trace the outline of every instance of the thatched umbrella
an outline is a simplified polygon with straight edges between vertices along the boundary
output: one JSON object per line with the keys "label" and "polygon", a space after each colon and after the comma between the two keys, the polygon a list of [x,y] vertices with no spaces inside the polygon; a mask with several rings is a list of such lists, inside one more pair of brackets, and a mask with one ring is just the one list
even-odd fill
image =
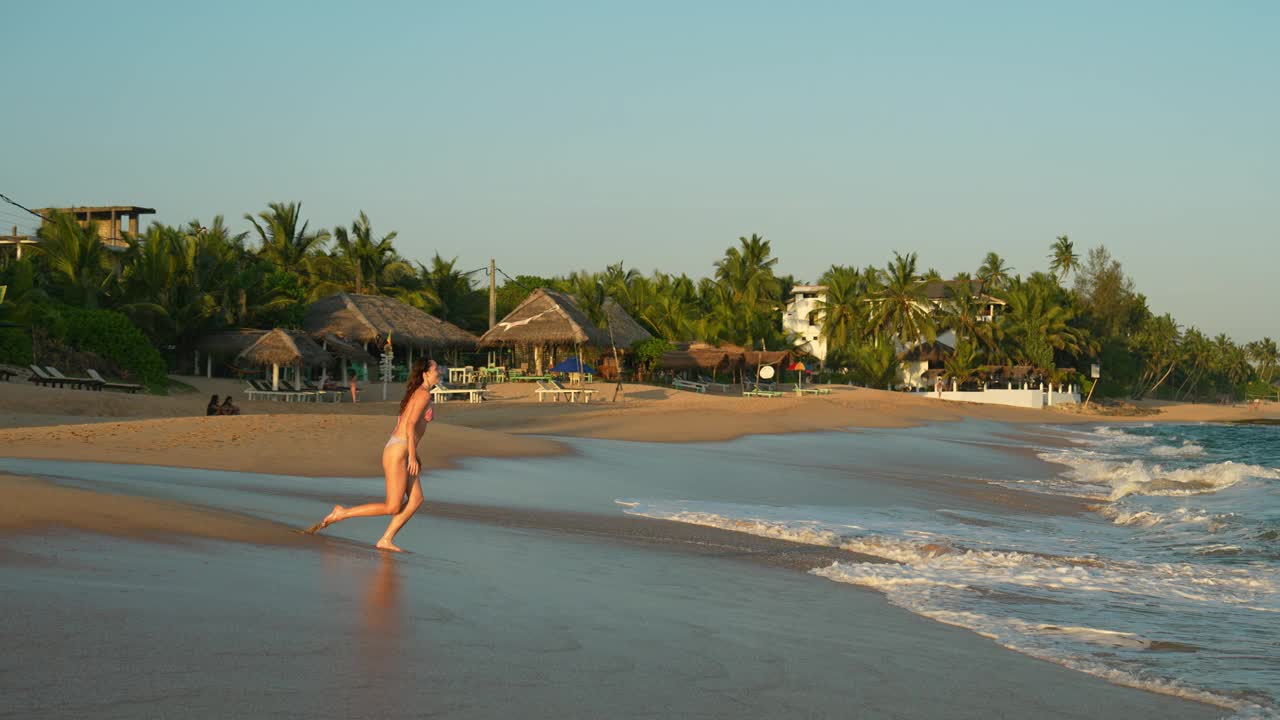
{"label": "thatched umbrella", "polygon": [[303,333],[290,333],[280,329],[276,329],[266,333],[250,346],[237,355],[236,360],[250,364],[262,366],[271,365],[273,372],[273,390],[279,390],[279,369],[281,365],[304,365],[313,366],[330,364],[332,356]]}
{"label": "thatched umbrella", "polygon": [[478,339],[469,332],[405,303],[390,297],[349,293],[340,293],[320,299],[310,305],[303,321],[303,327],[314,339],[332,335],[340,339],[365,345],[372,343],[382,346],[388,336],[397,344],[409,348],[408,362],[413,363],[413,349],[426,350],[437,348],[474,348]]}

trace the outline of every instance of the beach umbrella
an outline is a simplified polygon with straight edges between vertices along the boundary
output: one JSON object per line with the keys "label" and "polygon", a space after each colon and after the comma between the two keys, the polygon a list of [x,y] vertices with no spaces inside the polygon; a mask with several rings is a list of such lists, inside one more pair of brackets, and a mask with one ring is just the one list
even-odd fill
{"label": "beach umbrella", "polygon": [[806,369],[804,363],[797,361],[790,365],[789,369],[797,372],[797,386],[802,385],[802,374]]}
{"label": "beach umbrella", "polygon": [[272,367],[272,390],[279,390],[279,371],[281,366],[301,365],[322,366],[331,362],[332,356],[303,333],[292,334],[279,328],[262,335],[258,340],[237,355],[236,361],[255,365]]}
{"label": "beach umbrella", "polygon": [[554,365],[549,371],[556,373],[583,373],[596,374],[595,369],[588,365],[584,364],[580,357],[570,357]]}

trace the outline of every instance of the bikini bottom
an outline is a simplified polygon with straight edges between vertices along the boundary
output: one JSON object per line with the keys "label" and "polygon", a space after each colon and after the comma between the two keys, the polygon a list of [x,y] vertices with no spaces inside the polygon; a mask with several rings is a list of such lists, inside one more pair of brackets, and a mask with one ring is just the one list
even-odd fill
{"label": "bikini bottom", "polygon": [[384,447],[384,449],[388,448],[396,444],[405,444],[405,439],[397,435],[391,435],[389,439]]}

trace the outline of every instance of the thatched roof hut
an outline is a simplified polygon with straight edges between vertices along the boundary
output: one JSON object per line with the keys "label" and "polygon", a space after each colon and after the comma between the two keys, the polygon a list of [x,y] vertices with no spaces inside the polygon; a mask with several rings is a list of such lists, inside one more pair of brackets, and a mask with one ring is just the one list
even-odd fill
{"label": "thatched roof hut", "polygon": [[711,371],[733,364],[728,353],[723,349],[704,343],[678,343],[674,348],[663,353],[659,364],[663,369],[676,370],[696,370]]}
{"label": "thatched roof hut", "polygon": [[195,345],[195,349],[201,352],[219,356],[235,357],[266,335],[270,331],[259,329],[238,329],[220,331],[207,334],[198,339]]}
{"label": "thatched roof hut", "polygon": [[612,335],[613,341],[619,349],[628,349],[637,342],[651,339],[653,336],[631,316],[624,310],[620,304],[610,298],[606,300],[603,307],[608,319],[608,326],[604,332]]}
{"label": "thatched roof hut", "polygon": [[653,337],[641,326],[614,299],[606,299],[603,307],[609,322],[609,330],[593,324],[572,296],[545,288],[541,288],[532,292],[521,304],[481,337],[479,347],[550,345],[585,345],[605,348],[614,345],[621,350],[626,350],[635,342]]}
{"label": "thatched roof hut", "polygon": [[475,346],[477,338],[469,332],[391,297],[348,293],[339,293],[321,299],[310,305],[303,322],[304,329],[313,337],[335,336],[340,339],[361,344],[384,342],[387,336],[391,335],[394,343],[422,348],[469,348]]}
{"label": "thatched roof hut", "polygon": [[290,333],[278,328],[262,335],[259,339],[236,356],[236,361],[251,365],[268,366],[285,366],[300,364],[308,366],[327,365],[332,362],[332,356],[303,333]]}
{"label": "thatched roof hut", "polygon": [[323,348],[338,358],[354,363],[371,364],[376,364],[377,360],[361,346],[341,339],[332,334],[326,334],[320,340]]}
{"label": "thatched roof hut", "polygon": [[752,367],[768,365],[790,364],[794,354],[789,350],[768,351],[749,349],[731,344],[725,344],[720,347],[729,354],[730,363],[739,363],[746,367]]}
{"label": "thatched roof hut", "polygon": [[943,363],[955,353],[954,348],[940,341],[924,342],[917,345],[900,354],[899,360],[906,361],[920,361],[932,363]]}
{"label": "thatched roof hut", "polygon": [[479,347],[550,345],[590,345],[600,347],[610,347],[609,334],[593,324],[586,315],[568,295],[540,287],[532,292],[519,306],[491,328],[479,340]]}

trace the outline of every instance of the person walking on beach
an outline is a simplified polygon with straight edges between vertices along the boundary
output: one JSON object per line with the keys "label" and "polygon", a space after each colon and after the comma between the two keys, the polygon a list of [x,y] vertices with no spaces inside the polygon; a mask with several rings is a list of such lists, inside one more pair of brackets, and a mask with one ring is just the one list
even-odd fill
{"label": "person walking on beach", "polygon": [[308,532],[315,532],[351,517],[392,516],[388,527],[376,545],[378,549],[396,552],[403,552],[394,542],[395,535],[416,512],[424,501],[420,481],[420,458],[416,449],[428,424],[434,417],[430,391],[439,382],[439,372],[436,362],[428,358],[419,358],[414,364],[410,372],[396,427],[382,450],[382,462],[386,484],[385,501],[347,508],[337,504],[330,514]]}
{"label": "person walking on beach", "polygon": [[357,377],[353,372],[349,379],[349,389],[351,400],[353,404],[358,402],[358,396]]}

